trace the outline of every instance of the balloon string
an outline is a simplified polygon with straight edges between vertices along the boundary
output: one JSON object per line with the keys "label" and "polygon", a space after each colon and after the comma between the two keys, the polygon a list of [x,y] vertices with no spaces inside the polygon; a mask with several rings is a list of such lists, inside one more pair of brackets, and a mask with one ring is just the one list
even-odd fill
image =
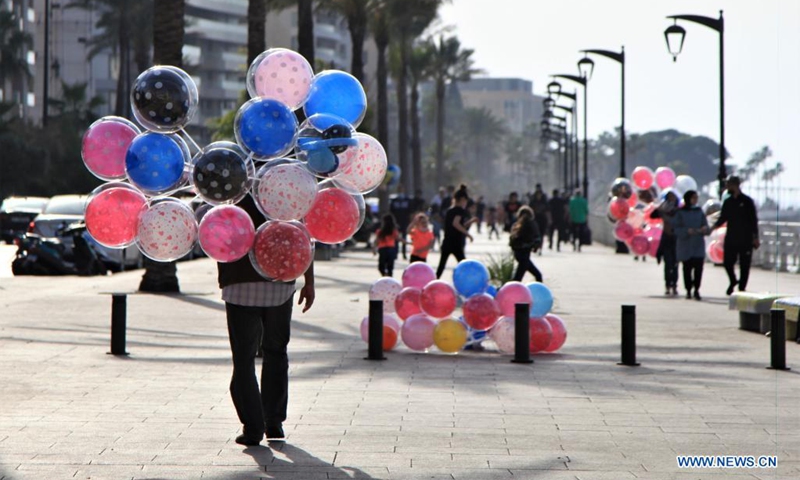
{"label": "balloon string", "polygon": [[169,197],[177,193],[184,191],[190,190],[194,187],[191,185],[186,185],[188,186],[181,187],[152,197],[152,200],[164,198]]}
{"label": "balloon string", "polygon": [[199,146],[194,140],[188,133],[185,129],[180,130],[183,134],[195,148],[198,152],[202,151],[202,150]]}

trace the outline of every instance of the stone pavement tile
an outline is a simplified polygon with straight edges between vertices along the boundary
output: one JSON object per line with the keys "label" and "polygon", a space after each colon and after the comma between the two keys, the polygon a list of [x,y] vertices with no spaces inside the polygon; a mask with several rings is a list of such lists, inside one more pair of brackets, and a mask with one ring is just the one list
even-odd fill
{"label": "stone pavement tile", "polygon": [[[18,468],[4,472],[9,478],[15,480],[39,480],[45,478],[61,479],[62,478],[80,478],[75,475],[79,470],[80,466],[60,465],[28,464],[21,464]],[[122,475],[115,477],[121,480],[128,478],[132,478],[132,475],[120,474]],[[117,468],[120,473],[125,469]]]}
{"label": "stone pavement tile", "polygon": [[[376,453],[342,453],[337,455],[333,464],[335,466],[386,467],[391,470],[393,467],[406,468],[410,468],[412,460],[416,454],[399,455],[394,453],[390,454]],[[451,455],[447,455],[448,461]]]}

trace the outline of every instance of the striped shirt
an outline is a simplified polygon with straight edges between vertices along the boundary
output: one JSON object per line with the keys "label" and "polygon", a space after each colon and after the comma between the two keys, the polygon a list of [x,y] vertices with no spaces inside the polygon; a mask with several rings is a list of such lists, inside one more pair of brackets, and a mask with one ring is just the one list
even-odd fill
{"label": "striped shirt", "polygon": [[282,305],[288,301],[295,292],[295,282],[286,283],[280,282],[246,282],[244,283],[238,283],[227,286],[222,289],[222,298],[225,302],[240,306],[257,307],[272,307]]}

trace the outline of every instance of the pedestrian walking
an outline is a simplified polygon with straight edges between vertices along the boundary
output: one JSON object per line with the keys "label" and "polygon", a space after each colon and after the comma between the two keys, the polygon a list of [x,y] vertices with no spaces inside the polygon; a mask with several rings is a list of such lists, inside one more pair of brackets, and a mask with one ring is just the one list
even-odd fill
{"label": "pedestrian walking", "polygon": [[[390,212],[394,217],[396,226],[399,231],[405,232],[410,222],[412,214],[412,198],[408,197],[401,184],[398,188],[399,189],[398,193],[390,202]],[[407,254],[405,244],[402,245],[402,255],[404,260],[407,259]]]}
{"label": "pedestrian walking", "polygon": [[[729,176],[726,185],[729,197],[724,200],[720,214],[713,227],[715,229],[727,223],[727,229],[724,241],[724,266],[729,279],[729,286],[726,292],[730,296],[737,285],[739,291],[745,291],[748,282],[753,250],[760,247],[757,212],[753,199],[740,191],[740,178],[736,176]],[[734,268],[738,258],[740,268],[740,274],[737,281]]]}
{"label": "pedestrian walking", "polygon": [[487,210],[486,222],[487,226],[488,234],[489,239],[491,240],[493,232],[499,241],[500,236],[497,228],[498,216],[498,206],[490,206]]}
{"label": "pedestrian walking", "polygon": [[[529,204],[533,211],[534,215],[534,219],[537,224],[539,231],[542,235],[548,231],[548,226],[550,222],[549,215],[549,210],[548,199],[545,193],[543,192],[541,184],[536,184],[535,190],[530,199]],[[543,249],[539,249],[538,252],[541,257]]]}
{"label": "pedestrian walking", "polygon": [[409,262],[426,262],[428,254],[432,247],[434,242],[434,236],[429,224],[429,220],[427,215],[423,213],[418,213],[414,218],[408,229],[407,234],[411,241],[412,247]]}
{"label": "pedestrian walking", "polygon": [[518,217],[511,229],[509,243],[518,264],[514,277],[514,281],[521,281],[525,273],[529,272],[535,277],[537,282],[542,282],[542,277],[541,273],[531,260],[531,253],[541,249],[542,243],[541,233],[535,220],[535,215],[533,209],[528,206],[521,206],[517,213]]}
{"label": "pedestrian walking", "polygon": [[677,295],[678,267],[677,254],[676,250],[677,246],[677,240],[675,234],[675,216],[678,210],[678,197],[673,191],[669,191],[666,195],[664,201],[651,213],[650,217],[663,220],[663,227],[662,234],[656,254],[657,261],[660,262],[663,258],[664,264],[665,295]]}
{"label": "pedestrian walking", "polygon": [[397,242],[402,240],[400,233],[396,224],[393,214],[387,214],[383,217],[381,226],[376,235],[375,247],[372,254],[378,254],[378,269],[382,276],[387,277],[392,277],[394,265],[397,255]]}
{"label": "pedestrian walking", "polygon": [[690,190],[684,194],[684,206],[675,213],[674,227],[677,240],[676,252],[678,261],[682,262],[683,268],[684,285],[687,291],[686,298],[691,299],[702,300],[699,291],[701,283],[706,253],[704,236],[708,235],[710,231],[705,214],[697,204],[698,200],[698,195],[696,191]]}
{"label": "pedestrian walking", "polygon": [[466,240],[473,241],[473,237],[469,234],[468,229],[471,224],[475,219],[469,219],[466,209],[468,202],[468,196],[465,185],[455,193],[454,192],[452,205],[445,215],[444,228],[444,237],[441,244],[441,255],[439,264],[437,270],[437,278],[440,278],[446,266],[449,256],[453,254],[459,262],[465,258],[465,252],[464,252]]}
{"label": "pedestrian walking", "polygon": [[510,192],[508,199],[503,205],[504,221],[504,231],[510,232],[511,227],[516,220],[516,215],[518,210],[522,205],[519,201],[517,192]]}
{"label": "pedestrian walking", "polygon": [[[295,282],[278,282],[268,281],[255,271],[249,259],[245,257],[235,262],[218,264],[218,280],[225,306],[228,330],[233,362],[233,371],[230,386],[231,397],[238,417],[243,426],[242,433],[235,438],[236,443],[250,446],[259,444],[265,435],[269,441],[281,440],[285,437],[282,424],[287,418],[288,395],[288,360],[287,349],[290,338],[290,325],[295,287]],[[304,303],[303,314],[310,309],[315,299],[313,262],[304,275],[305,283],[300,292],[298,306]],[[248,195],[238,204],[251,216],[256,228],[266,220],[258,211],[252,197]],[[260,388],[255,369],[255,358],[260,345],[263,353]]]}
{"label": "pedestrian walking", "polygon": [[558,190],[554,189],[551,197],[548,202],[548,208],[550,219],[549,227],[547,231],[549,244],[548,246],[549,250],[553,250],[553,238],[555,232],[557,235],[556,249],[560,252],[560,244],[567,241],[566,229],[568,213],[566,201],[559,194]]}
{"label": "pedestrian walking", "polygon": [[588,203],[585,197],[583,197],[580,190],[576,190],[575,195],[569,200],[569,214],[572,227],[572,235],[573,251],[581,252],[581,246],[585,241],[588,216]]}
{"label": "pedestrian walking", "polygon": [[481,234],[481,228],[484,221],[486,210],[486,204],[483,196],[479,196],[476,202],[477,233]]}

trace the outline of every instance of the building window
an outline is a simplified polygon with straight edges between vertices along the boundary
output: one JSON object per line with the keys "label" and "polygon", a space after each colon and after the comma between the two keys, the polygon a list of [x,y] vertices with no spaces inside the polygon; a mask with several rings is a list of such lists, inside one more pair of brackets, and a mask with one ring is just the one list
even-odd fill
{"label": "building window", "polygon": [[27,96],[27,106],[30,107],[34,107],[35,105],[35,94],[33,93],[28,93]]}
{"label": "building window", "polygon": [[27,63],[30,65],[35,65],[35,61],[36,57],[35,52],[29,50],[27,53]]}
{"label": "building window", "polygon": [[33,23],[35,23],[35,12],[34,8],[29,8],[31,7],[27,8],[27,18],[28,22]]}

